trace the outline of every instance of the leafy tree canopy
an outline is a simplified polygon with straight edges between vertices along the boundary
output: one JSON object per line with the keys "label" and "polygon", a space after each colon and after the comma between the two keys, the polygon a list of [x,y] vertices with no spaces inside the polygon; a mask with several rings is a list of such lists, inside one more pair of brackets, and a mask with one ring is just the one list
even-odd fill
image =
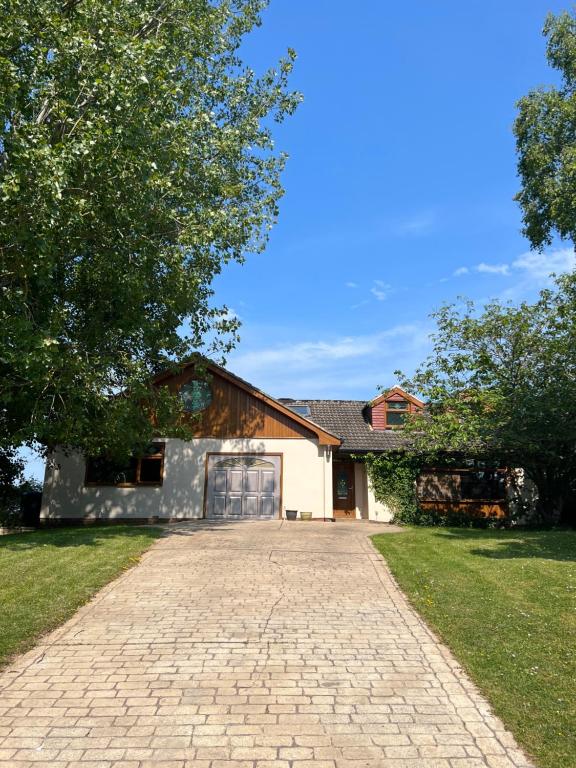
{"label": "leafy tree canopy", "polygon": [[210,282],[228,260],[242,261],[247,251],[261,251],[276,216],[284,157],[274,151],[270,121],[292,113],[300,97],[286,89],[294,52],[260,78],[242,62],[238,49],[245,35],[260,23],[265,0],[16,0],[3,4],[0,32],[0,432],[5,447],[37,440],[44,445],[64,444],[87,450],[125,450],[151,436],[150,411],[155,411],[156,429],[175,427],[180,407],[166,392],[152,392],[149,377],[172,360],[185,358],[209,333],[221,350],[237,327],[224,308],[212,308]]}
{"label": "leafy tree canopy", "polygon": [[573,13],[566,12],[559,15],[549,15],[544,28],[547,39],[547,59],[551,66],[561,74],[561,84],[557,87],[534,90],[519,101],[519,112],[514,126],[518,156],[518,167],[522,188],[517,197],[523,213],[524,231],[533,248],[540,249],[552,242],[554,232],[576,243],[576,199],[574,192],[576,181],[576,18]]}
{"label": "leafy tree canopy", "polygon": [[559,277],[554,290],[543,290],[535,304],[522,303],[518,308],[493,301],[479,314],[470,302],[463,307],[445,306],[436,313],[437,330],[433,338],[433,352],[411,381],[404,381],[405,386],[421,393],[428,404],[425,414],[412,418],[407,428],[413,433],[414,450],[429,453],[433,451],[460,452],[496,460],[505,465],[523,468],[536,485],[540,496],[540,513],[545,520],[574,521],[573,497],[576,473],[576,274]]}

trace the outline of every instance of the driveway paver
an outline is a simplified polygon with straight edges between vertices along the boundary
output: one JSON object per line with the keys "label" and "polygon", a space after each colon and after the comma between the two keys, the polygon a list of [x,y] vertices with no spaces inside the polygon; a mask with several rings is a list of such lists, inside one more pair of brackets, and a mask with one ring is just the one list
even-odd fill
{"label": "driveway paver", "polygon": [[146,554],[139,565],[104,589],[68,622],[0,675],[0,766],[68,768],[357,768],[524,768],[531,765],[444,646],[440,644],[409,605],[366,536],[385,529],[367,523],[269,522],[200,523],[176,526]]}

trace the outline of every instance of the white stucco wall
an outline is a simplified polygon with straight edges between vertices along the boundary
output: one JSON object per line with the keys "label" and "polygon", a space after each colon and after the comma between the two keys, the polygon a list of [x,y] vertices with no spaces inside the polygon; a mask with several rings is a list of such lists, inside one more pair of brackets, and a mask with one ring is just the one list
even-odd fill
{"label": "white stucco wall", "polygon": [[387,523],[392,522],[393,516],[393,510],[385,504],[377,501],[375,497],[369,481],[367,483],[368,511],[368,519],[378,522],[383,522]]}
{"label": "white stucco wall", "polygon": [[393,515],[393,511],[386,505],[381,503],[376,500],[368,478],[365,465],[361,462],[355,462],[355,469],[356,518],[360,519],[367,519],[378,522],[383,522],[388,523],[392,521]]}
{"label": "white stucco wall", "polygon": [[45,519],[90,517],[98,519],[158,517],[172,519],[194,519],[203,517],[206,455],[210,453],[282,454],[282,515],[286,508],[312,512],[315,517],[332,514],[332,470],[330,449],[319,445],[316,440],[296,439],[239,439],[223,440],[203,438],[187,442],[175,439],[166,439],[163,486],[159,487],[141,487],[124,488],[84,486],[85,463],[79,454],[67,456],[57,453],[47,462],[41,517]]}
{"label": "white stucco wall", "polygon": [[354,465],[355,479],[355,492],[356,514],[356,519],[368,519],[367,479],[366,478],[366,473],[364,464],[356,461]]}

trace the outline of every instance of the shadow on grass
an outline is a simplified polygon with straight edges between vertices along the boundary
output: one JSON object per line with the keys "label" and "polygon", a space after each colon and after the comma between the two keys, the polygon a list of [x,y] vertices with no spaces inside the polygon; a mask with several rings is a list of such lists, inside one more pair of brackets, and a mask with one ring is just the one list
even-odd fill
{"label": "shadow on grass", "polygon": [[144,533],[154,531],[153,536],[157,538],[161,531],[160,527],[123,526],[72,527],[55,528],[17,534],[12,534],[0,537],[0,556],[3,551],[9,552],[29,550],[47,546],[52,547],[66,548],[82,546],[100,546],[106,541],[117,538],[123,539],[141,537]]}
{"label": "shadow on grass", "polygon": [[[110,525],[66,526],[42,529],[34,531],[8,535],[0,537],[0,554],[4,551],[22,551],[47,546],[66,548],[81,546],[100,546],[106,541],[120,537],[124,539],[142,536],[145,531],[155,531],[154,537],[167,536],[184,536],[189,537],[202,531],[219,532],[224,529],[234,529],[239,521],[218,521],[199,519],[200,520],[178,522],[168,525]],[[240,521],[246,524],[250,521]]]}
{"label": "shadow on grass", "polygon": [[490,531],[474,529],[451,529],[438,531],[437,535],[446,539],[476,542],[486,542],[490,546],[470,549],[470,554],[491,559],[528,559],[535,558],[571,562],[576,561],[576,533],[573,529],[531,530]]}

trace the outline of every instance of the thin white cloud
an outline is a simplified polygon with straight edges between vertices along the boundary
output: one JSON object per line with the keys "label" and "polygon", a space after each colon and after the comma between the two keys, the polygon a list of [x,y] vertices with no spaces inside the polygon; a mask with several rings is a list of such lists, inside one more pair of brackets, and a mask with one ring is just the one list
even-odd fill
{"label": "thin white cloud", "polygon": [[497,274],[501,275],[506,276],[510,274],[510,266],[507,264],[489,264],[482,262],[475,267],[475,271],[480,273],[493,274]]}
{"label": "thin white cloud", "polygon": [[365,299],[363,300],[350,306],[350,309],[355,310],[362,307],[367,305],[371,303],[369,299]]}
{"label": "thin white cloud", "polygon": [[487,274],[501,275],[505,276],[510,274],[510,265],[506,264],[491,264],[484,262],[470,267],[466,266],[462,266],[458,268],[452,273],[454,277],[459,277],[470,274],[473,272]]}
{"label": "thin white cloud", "polygon": [[500,294],[500,299],[515,302],[532,296],[538,291],[553,284],[554,276],[576,269],[576,256],[573,249],[569,248],[554,249],[546,253],[527,252],[512,262],[513,275],[518,278],[516,282]]}
{"label": "thin white cloud", "polygon": [[358,284],[354,282],[350,281],[345,283],[345,287],[350,288],[357,288],[358,286]]}
{"label": "thin white cloud", "polygon": [[388,284],[381,280],[375,280],[373,286],[369,291],[375,296],[378,301],[383,301],[389,296],[392,286]]}
{"label": "thin white cloud", "polygon": [[276,346],[241,354],[237,359],[237,363],[244,367],[248,366],[256,369],[278,364],[302,367],[317,367],[327,360],[332,361],[359,357],[371,353],[375,347],[374,337],[368,336],[362,336],[341,338],[331,341],[307,341]]}
{"label": "thin white cloud", "polygon": [[559,274],[576,269],[576,255],[573,249],[569,248],[555,250],[547,253],[532,252],[528,252],[522,255],[512,263],[512,267],[517,270],[521,270],[535,279],[540,280],[549,278],[552,273]]}
{"label": "thin white cloud", "polygon": [[433,229],[435,222],[435,217],[433,213],[429,212],[416,214],[401,221],[395,227],[395,234],[402,236],[420,236],[428,233]]}
{"label": "thin white cloud", "polygon": [[491,275],[497,275],[508,278],[515,278],[515,282],[511,284],[499,294],[499,299],[517,301],[531,295],[537,290],[552,284],[554,275],[558,275],[576,269],[576,254],[572,248],[559,248],[544,253],[528,251],[509,263],[494,264],[483,262],[470,267],[464,266],[457,268],[453,273],[454,278],[475,273]]}
{"label": "thin white cloud", "polygon": [[379,384],[384,383],[392,385],[395,381],[394,371],[399,368],[409,373],[426,357],[430,348],[429,336],[432,327],[427,323],[394,326],[378,333],[312,340],[305,340],[252,349],[246,352],[233,353],[230,357],[229,366],[231,370],[275,396],[310,397],[358,397],[358,392],[364,392],[367,399],[374,395]]}

